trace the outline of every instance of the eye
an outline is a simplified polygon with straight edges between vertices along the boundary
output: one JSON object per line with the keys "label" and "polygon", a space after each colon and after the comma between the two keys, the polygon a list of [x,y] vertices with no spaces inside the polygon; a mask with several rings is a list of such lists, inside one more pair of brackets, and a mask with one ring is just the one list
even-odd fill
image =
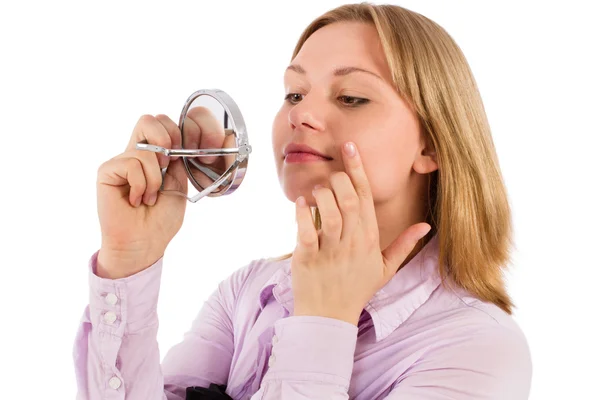
{"label": "eye", "polygon": [[356,97],[348,96],[341,96],[337,98],[340,99],[345,106],[352,107],[356,107],[362,104],[366,104],[370,101],[368,99]]}
{"label": "eye", "polygon": [[[344,106],[351,107],[356,107],[363,104],[367,104],[370,100],[368,99],[350,96],[340,96],[338,98]],[[301,101],[304,95],[297,93],[290,93],[285,96],[284,100],[289,102],[289,103],[294,105]]]}
{"label": "eye", "polygon": [[302,95],[298,93],[289,93],[288,95],[287,93],[284,99],[286,101],[287,101],[292,104],[297,104],[301,99],[302,101]]}

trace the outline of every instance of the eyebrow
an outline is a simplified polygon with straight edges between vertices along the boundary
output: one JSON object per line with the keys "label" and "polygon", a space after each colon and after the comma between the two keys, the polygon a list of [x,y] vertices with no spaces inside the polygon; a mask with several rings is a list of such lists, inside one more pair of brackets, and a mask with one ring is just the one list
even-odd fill
{"label": "eyebrow", "polygon": [[[333,75],[336,76],[344,76],[356,72],[361,72],[369,74],[381,80],[383,80],[379,75],[375,73],[361,68],[350,66],[340,67],[335,69]],[[301,66],[296,64],[292,64],[287,67],[286,70],[291,70],[300,74],[306,74],[306,70]]]}

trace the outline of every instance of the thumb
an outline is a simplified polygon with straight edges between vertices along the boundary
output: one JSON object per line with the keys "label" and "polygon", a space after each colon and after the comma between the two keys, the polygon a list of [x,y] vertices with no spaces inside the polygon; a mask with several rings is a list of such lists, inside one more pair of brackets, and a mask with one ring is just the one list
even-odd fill
{"label": "thumb", "polygon": [[426,223],[419,223],[414,225],[413,225],[400,234],[382,253],[386,270],[386,275],[390,278],[397,272],[398,268],[410,254],[420,239],[421,239],[431,230],[431,226]]}

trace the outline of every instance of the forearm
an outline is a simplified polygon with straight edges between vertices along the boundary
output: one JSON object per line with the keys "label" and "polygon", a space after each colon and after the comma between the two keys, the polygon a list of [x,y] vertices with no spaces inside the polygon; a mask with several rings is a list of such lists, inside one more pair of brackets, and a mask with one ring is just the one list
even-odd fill
{"label": "forearm", "polygon": [[264,377],[259,390],[251,399],[273,400],[285,398],[291,400],[309,399],[316,400],[320,399],[337,400],[348,399],[348,391],[353,367],[358,328],[353,324],[333,318],[310,316],[292,316],[275,322],[275,342],[273,349],[270,367]]}

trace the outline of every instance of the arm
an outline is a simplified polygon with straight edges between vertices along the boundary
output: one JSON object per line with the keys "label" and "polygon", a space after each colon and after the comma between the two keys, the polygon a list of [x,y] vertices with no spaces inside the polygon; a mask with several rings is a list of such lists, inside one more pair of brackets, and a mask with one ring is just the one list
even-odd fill
{"label": "arm", "polygon": [[[497,326],[485,332],[472,332],[472,336],[455,345],[440,348],[417,363],[399,379],[385,400],[526,400],[529,394],[532,370],[530,355],[526,340],[520,332]],[[265,376],[259,390],[250,400],[304,400],[315,399],[346,400],[352,371],[357,331],[357,327],[349,323],[324,317],[298,316],[276,321],[274,334],[279,338],[273,349],[274,361]]]}
{"label": "arm", "polygon": [[158,345],[156,339],[158,327],[157,307],[162,267],[162,259],[143,271],[129,277],[115,280],[101,278],[95,274],[97,252],[90,261],[90,301],[84,312],[76,338],[73,353],[78,389],[78,399],[181,400],[185,398],[185,389],[189,386],[207,386],[212,382],[220,384],[226,383],[232,358],[233,342],[231,316],[235,297],[233,291],[245,278],[249,268],[241,269],[219,285],[205,303],[183,340],[168,351],[161,366]]}
{"label": "arm", "polygon": [[276,321],[274,325],[276,341],[272,351],[272,362],[261,383],[260,389],[252,396],[251,400],[348,400],[348,390],[353,367],[358,327],[350,323],[336,319],[318,316],[291,316]]}
{"label": "arm", "polygon": [[530,353],[526,340],[520,332],[497,326],[493,330],[482,332],[473,332],[473,336],[457,345],[442,348],[433,355],[416,363],[396,384],[386,399],[387,400],[527,400],[529,395],[532,372]]}

